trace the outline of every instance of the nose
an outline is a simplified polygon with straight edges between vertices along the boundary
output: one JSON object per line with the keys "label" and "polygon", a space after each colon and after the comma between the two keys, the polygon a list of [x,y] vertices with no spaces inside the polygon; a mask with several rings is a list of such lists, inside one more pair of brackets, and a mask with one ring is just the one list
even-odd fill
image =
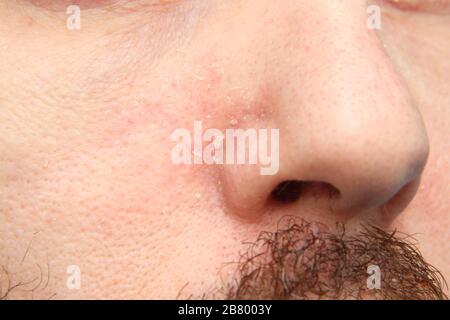
{"label": "nose", "polygon": [[[261,175],[259,170],[250,166],[225,166],[224,191],[227,204],[233,212],[245,217],[252,218],[263,213],[267,200],[275,194],[281,195],[280,186],[288,188],[320,184],[328,186],[335,191],[334,207],[336,211],[355,213],[382,206],[413,181],[420,177],[428,156],[428,139],[421,115],[412,102],[400,76],[392,64],[375,32],[367,29],[365,22],[367,18],[365,9],[354,1],[334,3],[333,10],[325,10],[316,1],[308,1],[296,13],[299,17],[290,19],[291,23],[277,28],[272,25],[272,33],[251,36],[262,43],[266,43],[270,50],[258,53],[261,58],[254,62],[253,68],[264,70],[267,84],[264,96],[253,107],[259,110],[265,107],[270,117],[265,123],[268,127],[279,129],[280,165],[277,173],[270,176]],[[302,16],[302,12],[315,12],[314,18],[306,22]],[[302,201],[295,190],[291,190],[294,200]],[[301,33],[303,37],[297,38],[291,35]]]}

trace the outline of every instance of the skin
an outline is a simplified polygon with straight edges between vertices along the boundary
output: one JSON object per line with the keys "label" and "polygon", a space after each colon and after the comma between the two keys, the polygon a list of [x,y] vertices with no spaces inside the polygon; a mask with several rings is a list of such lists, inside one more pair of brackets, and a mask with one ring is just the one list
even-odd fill
{"label": "skin", "polygon": [[[449,279],[450,141],[450,62],[450,15],[431,2],[425,7],[404,1],[400,7],[389,1],[372,2],[382,7],[382,30],[376,31],[366,28],[367,3],[361,0],[331,1],[210,0],[163,1],[145,0],[130,3],[101,1],[82,12],[82,30],[67,30],[66,2],[1,1],[0,6],[0,263],[1,285],[5,293],[5,278],[22,285],[10,293],[9,298],[61,299],[88,298],[171,298],[201,295],[230,275],[224,264],[238,260],[246,241],[253,241],[262,230],[274,230],[279,219],[287,214],[332,225],[338,220],[352,226],[369,223],[415,235],[422,255]],[[274,176],[260,176],[258,166],[176,166],[170,160],[171,132],[178,128],[192,129],[195,120],[202,120],[206,128],[280,128],[280,171]],[[325,186],[309,186],[296,202],[287,204],[269,199],[273,189],[284,180],[325,182],[340,191],[338,198],[329,199]],[[80,289],[70,290],[66,285],[70,265],[79,266],[82,280]]]}

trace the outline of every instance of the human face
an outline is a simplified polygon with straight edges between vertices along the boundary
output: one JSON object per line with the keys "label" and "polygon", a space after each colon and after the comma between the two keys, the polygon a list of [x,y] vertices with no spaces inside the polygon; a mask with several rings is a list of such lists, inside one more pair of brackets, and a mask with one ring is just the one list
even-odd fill
{"label": "human face", "polygon": [[[450,1],[276,0],[199,0],[79,1],[81,29],[67,28],[67,7],[72,1],[0,0],[0,266],[0,284],[4,298],[151,298],[204,297],[213,292],[218,297],[235,297],[224,290],[237,277],[232,262],[236,262],[262,231],[275,232],[285,217],[317,225],[335,235],[335,223],[346,224],[351,237],[360,235],[361,226],[374,225],[387,231],[395,229],[414,235],[423,258],[442,272],[447,279],[450,275],[449,250],[450,106]],[[177,128],[192,131],[196,121],[222,132],[230,128],[279,130],[279,169],[273,175],[262,175],[258,164],[175,164],[170,155],[176,143],[170,138]],[[373,30],[367,26],[369,4],[381,8],[381,29]],[[68,278],[78,275],[80,280],[75,287],[68,285]],[[382,276],[388,261],[379,261]],[[306,243],[307,235],[299,234],[300,245]],[[26,283],[10,290],[10,284]],[[358,287],[358,277],[350,283]],[[359,272],[366,274],[366,263]]]}

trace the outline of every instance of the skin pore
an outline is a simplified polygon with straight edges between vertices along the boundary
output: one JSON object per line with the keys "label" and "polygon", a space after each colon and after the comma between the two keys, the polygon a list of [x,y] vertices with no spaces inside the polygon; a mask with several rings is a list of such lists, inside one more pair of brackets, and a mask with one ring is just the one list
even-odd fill
{"label": "skin pore", "polygon": [[[0,298],[62,299],[215,297],[224,298],[442,298],[449,292],[442,278],[450,279],[449,247],[450,106],[450,14],[445,1],[419,1],[307,0],[257,0],[92,1],[85,9],[81,0],[81,30],[67,30],[66,1],[0,1]],[[171,133],[178,128],[190,128],[197,119],[210,128],[280,128],[280,172],[273,176],[260,176],[258,166],[175,166],[171,161]],[[375,292],[365,289],[368,263],[379,265],[382,273],[382,288]],[[380,5],[382,13],[382,30],[369,30],[366,25],[368,4]],[[66,285],[72,265],[80,268],[81,284],[76,290]],[[332,255],[347,247],[350,265]],[[302,181],[290,185],[282,192],[276,188],[286,181]],[[245,277],[258,266],[263,267],[257,277]],[[327,276],[333,268],[342,272],[340,278]],[[281,270],[288,271],[289,281],[280,281]],[[315,269],[309,264],[316,258],[324,263]],[[282,263],[274,257],[276,252],[284,252]],[[317,282],[324,283],[325,292],[318,291]],[[291,262],[305,256],[302,264]]]}

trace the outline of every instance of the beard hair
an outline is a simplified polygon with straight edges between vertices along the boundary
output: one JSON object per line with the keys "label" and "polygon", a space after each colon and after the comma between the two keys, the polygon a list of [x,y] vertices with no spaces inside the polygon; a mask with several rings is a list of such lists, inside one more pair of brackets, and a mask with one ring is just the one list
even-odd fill
{"label": "beard hair", "polygon": [[[275,232],[262,232],[254,243],[249,244],[248,248],[237,263],[237,267],[231,281],[203,297],[219,296],[228,299],[261,299],[265,300],[310,299],[390,299],[397,300],[448,299],[443,289],[447,286],[444,278],[437,269],[425,261],[416,246],[414,238],[398,232],[387,232],[377,227],[370,225],[350,234],[343,225],[339,223],[333,231],[323,224],[315,222],[308,222],[302,219],[288,217],[287,221],[282,219],[285,223],[280,222]],[[380,288],[369,289],[368,269],[370,265],[380,267]]]}

